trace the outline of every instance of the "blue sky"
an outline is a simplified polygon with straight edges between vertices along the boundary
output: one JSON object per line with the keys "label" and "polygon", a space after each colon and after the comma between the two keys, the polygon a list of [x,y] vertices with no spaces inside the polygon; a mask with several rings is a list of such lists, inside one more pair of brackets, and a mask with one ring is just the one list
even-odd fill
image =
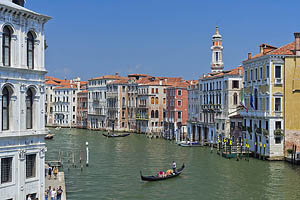
{"label": "blue sky", "polygon": [[46,36],[49,47],[46,51],[46,67],[50,75],[62,78],[70,78],[79,76],[84,80],[94,77],[117,72],[122,75],[130,73],[144,73],[156,76],[180,76],[186,79],[196,79],[202,74],[210,71],[211,51],[211,37],[215,31],[215,26],[218,25],[223,38],[225,69],[230,69],[239,65],[247,56],[247,52],[258,53],[259,44],[266,43],[276,46],[280,46],[293,41],[293,33],[300,30],[300,1],[294,0],[285,1],[281,0],[192,0],[83,0],[27,0],[26,7],[54,18],[46,24]]}

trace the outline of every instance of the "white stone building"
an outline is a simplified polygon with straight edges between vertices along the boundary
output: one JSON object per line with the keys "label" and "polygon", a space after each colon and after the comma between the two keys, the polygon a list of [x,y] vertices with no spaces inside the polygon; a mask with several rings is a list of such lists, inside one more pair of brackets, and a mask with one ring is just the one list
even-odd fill
{"label": "white stone building", "polygon": [[119,80],[121,77],[117,74],[115,75],[107,75],[95,78],[89,79],[88,82],[88,129],[96,130],[99,129],[106,129],[107,125],[107,84],[115,80]]}
{"label": "white stone building", "polygon": [[237,134],[232,134],[237,132],[236,127],[242,126],[242,120],[239,115],[241,98],[240,95],[240,91],[242,87],[243,73],[243,67],[238,67],[232,70],[224,71],[222,38],[217,26],[215,33],[212,38],[212,45],[211,49],[212,51],[211,72],[199,78],[199,98],[198,105],[200,106],[195,105],[195,88],[190,88],[189,93],[189,111],[192,111],[189,115],[188,132],[190,140],[194,141],[196,140],[205,143],[216,143],[218,142],[217,138],[222,139],[222,138],[241,139]]}
{"label": "white stone building", "polygon": [[80,81],[80,78],[76,78],[66,82],[61,85],[54,88],[53,89],[54,93],[53,114],[54,121],[53,125],[55,126],[64,127],[77,127],[77,93],[81,92],[81,91],[86,89],[86,84],[84,81]]}
{"label": "white stone building", "polygon": [[0,198],[4,200],[24,200],[30,193],[35,198],[44,199],[45,182],[44,169],[46,147],[45,146],[44,137],[46,133],[45,126],[45,95],[44,76],[46,72],[44,61],[45,42],[44,29],[45,24],[50,18],[50,17],[39,14],[22,7],[25,1],[0,0],[0,45],[0,88],[0,103],[2,111],[0,117],[0,166],[1,170],[0,179]]}

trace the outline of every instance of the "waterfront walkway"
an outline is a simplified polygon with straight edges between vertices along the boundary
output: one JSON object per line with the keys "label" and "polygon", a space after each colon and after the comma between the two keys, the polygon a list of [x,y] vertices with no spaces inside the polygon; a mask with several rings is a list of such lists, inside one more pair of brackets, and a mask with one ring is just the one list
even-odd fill
{"label": "waterfront walkway", "polygon": [[59,172],[56,179],[55,180],[53,175],[49,181],[49,179],[48,175],[46,178],[46,187],[47,189],[50,185],[52,189],[53,188],[57,188],[56,189],[60,187],[58,186],[61,186],[63,191],[62,198],[62,200],[66,200],[67,199],[66,196],[66,190],[65,181],[64,172]]}

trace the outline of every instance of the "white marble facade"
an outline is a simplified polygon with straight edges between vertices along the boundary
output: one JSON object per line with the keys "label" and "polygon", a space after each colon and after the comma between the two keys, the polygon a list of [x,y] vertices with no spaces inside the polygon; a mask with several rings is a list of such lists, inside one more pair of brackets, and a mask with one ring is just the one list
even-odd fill
{"label": "white marble facade", "polygon": [[0,183],[0,194],[1,200],[24,200],[28,194],[33,194],[33,196],[40,199],[44,198],[45,181],[44,174],[45,153],[46,149],[44,139],[46,133],[45,126],[45,101],[44,76],[46,73],[44,62],[45,40],[44,31],[44,25],[51,18],[46,16],[36,13],[16,4],[9,0],[0,0],[0,87],[0,104],[2,112],[0,114]]}

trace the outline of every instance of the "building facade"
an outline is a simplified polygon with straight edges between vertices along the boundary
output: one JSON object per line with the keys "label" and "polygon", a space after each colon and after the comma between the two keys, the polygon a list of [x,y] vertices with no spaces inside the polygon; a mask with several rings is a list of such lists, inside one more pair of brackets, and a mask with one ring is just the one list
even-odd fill
{"label": "building facade", "polygon": [[86,90],[79,92],[77,94],[77,128],[81,128],[85,129],[87,128],[88,110],[88,91]]}
{"label": "building facade", "polygon": [[164,131],[170,136],[175,137],[176,141],[181,141],[185,139],[187,134],[187,130],[188,110],[188,87],[190,83],[186,81],[182,82],[181,81],[179,82],[175,82],[171,87],[167,88],[167,93],[166,97],[167,101],[166,104],[167,104],[165,112],[166,114],[165,122],[164,123],[166,128],[168,128]]}
{"label": "building facade", "polygon": [[137,90],[137,86],[136,79],[134,78],[123,77],[108,84],[107,87],[107,93],[108,117],[108,121],[107,128],[114,131],[114,130],[121,131],[132,132],[136,130],[136,124]]}
{"label": "building facade", "polygon": [[115,75],[107,75],[95,78],[90,79],[88,82],[88,129],[97,130],[102,129],[106,129],[108,121],[107,120],[107,84],[115,80],[119,80],[121,77],[117,74]]}
{"label": "building facade", "polygon": [[12,200],[26,199],[30,194],[35,198],[44,199],[45,183],[44,169],[46,148],[44,138],[47,132],[45,129],[45,91],[44,76],[46,72],[44,63],[45,39],[44,31],[46,22],[51,18],[24,8],[24,1],[20,1],[0,0],[0,9],[2,10],[0,20],[1,38],[0,70],[1,72],[0,83],[1,119],[0,152],[1,172],[0,193],[1,199],[14,199]]}
{"label": "building facade", "polygon": [[244,72],[245,70],[244,81],[244,87],[245,103],[249,110],[248,112],[243,112],[241,113],[244,119],[244,126],[246,127],[245,136],[246,141],[249,143],[251,151],[252,151],[257,155],[262,155],[267,157],[270,159],[283,159],[284,153],[284,131],[283,133],[284,125],[284,84],[285,70],[284,59],[287,55],[292,54],[292,49],[294,49],[294,44],[291,43],[282,47],[278,48],[265,44],[260,45],[260,53],[252,57],[250,53],[247,60],[243,62]]}
{"label": "building facade", "polygon": [[[231,70],[224,70],[222,38],[217,27],[215,33],[212,38],[212,45],[211,50],[212,50],[211,73],[201,76],[199,80],[198,87],[193,86],[189,88],[189,109],[191,113],[189,113],[188,130],[188,136],[191,141],[199,141],[204,144],[211,143],[217,143],[219,138],[222,142],[224,138],[230,138],[234,140],[242,138],[241,125],[242,120],[239,115],[241,96],[240,92],[242,87],[243,71],[242,66]],[[199,95],[197,99],[196,95]]]}

